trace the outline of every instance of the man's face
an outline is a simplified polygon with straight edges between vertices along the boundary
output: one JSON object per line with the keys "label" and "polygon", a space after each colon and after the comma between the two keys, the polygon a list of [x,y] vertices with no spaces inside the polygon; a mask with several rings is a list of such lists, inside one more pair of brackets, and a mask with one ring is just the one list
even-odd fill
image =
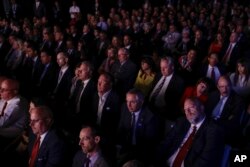
{"label": "man's face", "polygon": [[169,64],[166,60],[161,60],[160,64],[161,72],[163,76],[168,76],[172,74],[174,69],[173,65]]}
{"label": "man's face", "polygon": [[79,68],[78,73],[79,71],[79,80],[80,78],[83,82],[84,81],[90,78],[90,74],[88,66],[84,64],[82,64]]}
{"label": "man's face", "polygon": [[6,100],[6,101],[12,99],[15,95],[15,90],[5,81],[4,80],[1,84],[0,91],[1,99]]}
{"label": "man's face", "polygon": [[229,95],[231,89],[230,85],[226,79],[222,78],[220,78],[218,82],[217,87],[222,97],[223,96],[224,97]]}
{"label": "man's face", "polygon": [[51,58],[48,54],[47,56],[47,53],[43,52],[42,51],[40,57],[41,55],[41,60],[42,64],[48,64],[50,62]]}
{"label": "man's face", "polygon": [[118,59],[120,62],[121,63],[127,60],[128,59],[128,55],[122,50],[119,50],[118,53]]}
{"label": "man's face", "polygon": [[136,112],[141,108],[142,104],[141,100],[140,102],[139,100],[137,96],[138,95],[132,94],[127,94],[126,97],[126,101],[127,107],[130,112]]}
{"label": "man's face", "polygon": [[111,89],[111,84],[109,80],[103,75],[101,75],[98,80],[97,88],[99,93],[103,94],[109,90]]}
{"label": "man's face", "polygon": [[60,67],[64,66],[65,64],[66,66],[67,61],[66,63],[66,58],[61,54],[59,53],[57,56],[57,63],[59,66]]}
{"label": "man's face", "polygon": [[99,141],[97,138],[97,137],[92,136],[91,133],[91,129],[89,128],[86,128],[82,129],[80,133],[79,138],[80,139],[79,144],[81,147],[83,152],[87,154],[88,153],[89,153],[93,152],[96,148]]}
{"label": "man's face", "polygon": [[203,108],[202,108],[198,106],[192,101],[188,99],[184,102],[184,109],[187,120],[192,124],[194,124],[200,121],[202,113]]}
{"label": "man's face", "polygon": [[41,135],[46,132],[49,128],[49,123],[48,118],[44,118],[43,116],[39,115],[36,108],[35,108],[30,111],[30,122],[29,124],[34,134],[39,135]]}

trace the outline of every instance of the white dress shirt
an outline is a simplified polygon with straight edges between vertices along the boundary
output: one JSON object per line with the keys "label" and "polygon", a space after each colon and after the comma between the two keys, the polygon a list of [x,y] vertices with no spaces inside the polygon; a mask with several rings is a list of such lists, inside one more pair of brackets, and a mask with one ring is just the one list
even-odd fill
{"label": "white dress shirt", "polygon": [[[167,164],[171,167],[172,167],[175,159],[179,151],[190,135],[192,132],[195,125],[196,127],[196,132],[197,132],[204,121],[205,120],[205,116],[202,120],[195,124],[191,124],[191,125],[188,131],[181,144],[179,147],[171,157],[167,160]],[[184,167],[184,162],[183,160],[181,167]]]}

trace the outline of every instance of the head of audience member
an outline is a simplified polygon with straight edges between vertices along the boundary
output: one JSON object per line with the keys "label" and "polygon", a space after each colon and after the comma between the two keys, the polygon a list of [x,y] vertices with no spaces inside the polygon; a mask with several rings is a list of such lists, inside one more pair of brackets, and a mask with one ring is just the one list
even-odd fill
{"label": "head of audience member", "polygon": [[27,57],[34,58],[38,56],[38,48],[37,46],[34,42],[30,42],[28,46],[27,45],[26,54],[29,56]]}
{"label": "head of audience member", "polygon": [[121,64],[125,63],[129,58],[129,51],[125,48],[120,48],[118,51],[118,59]]}
{"label": "head of audience member", "polygon": [[93,67],[91,63],[87,61],[83,61],[80,66],[78,70],[78,78],[83,81],[90,79],[92,76],[93,71]]}
{"label": "head of audience member", "polygon": [[171,76],[169,75],[173,74],[174,70],[174,62],[173,58],[172,58],[168,56],[161,58],[160,65],[161,73],[162,75],[168,77],[166,76]]}
{"label": "head of audience member", "polygon": [[10,79],[7,79],[3,80],[1,84],[0,91],[1,99],[7,101],[12,99],[18,95],[19,89],[19,82],[16,80]]}
{"label": "head of audience member", "polygon": [[79,144],[81,147],[83,152],[89,157],[90,157],[96,153],[99,152],[100,149],[99,144],[101,140],[101,139],[100,135],[98,131],[95,127],[89,126],[83,126],[81,130],[79,136],[79,140],[80,138]]}
{"label": "head of audience member", "polygon": [[139,111],[142,107],[144,102],[144,96],[142,92],[140,90],[136,89],[133,89],[129,90],[126,94],[126,101],[127,107],[129,112],[135,112]]}
{"label": "head of audience member", "polygon": [[47,106],[48,104],[48,103],[44,98],[40,97],[32,97],[29,104],[29,112],[33,109],[40,106]]}
{"label": "head of audience member", "polygon": [[50,63],[51,63],[52,59],[52,53],[49,52],[51,51],[46,50],[42,50],[40,54],[40,57],[42,64],[46,65]]}
{"label": "head of audience member", "polygon": [[226,75],[222,75],[224,76],[220,76],[219,81],[218,79],[217,87],[219,91],[221,96],[224,97],[225,97],[229,96],[232,89],[232,84],[230,78]]}
{"label": "head of audience member", "polygon": [[128,35],[124,35],[123,39],[123,43],[125,47],[131,45],[132,41],[131,37]]}
{"label": "head of audience member", "polygon": [[5,76],[1,76],[0,74],[0,85],[1,87],[1,83],[8,78]]}
{"label": "head of audience member", "polygon": [[208,64],[213,67],[217,65],[219,61],[218,58],[218,54],[213,52],[209,54],[208,57]]}
{"label": "head of audience member", "polygon": [[199,123],[202,119],[204,119],[205,116],[204,107],[200,100],[198,98],[194,97],[190,98],[187,98],[184,103],[184,109],[187,120],[191,123],[189,124],[195,124]]}
{"label": "head of audience member", "polygon": [[198,97],[202,95],[207,94],[210,88],[210,86],[211,80],[209,78],[205,77],[204,78],[200,78],[197,83],[196,86],[196,93]]}
{"label": "head of audience member", "polygon": [[35,135],[40,136],[46,132],[50,129],[53,123],[53,116],[52,112],[50,108],[46,106],[38,106],[40,107],[36,107],[30,110],[30,122],[29,124],[32,130]]}
{"label": "head of audience member", "polygon": [[195,31],[195,40],[196,42],[200,41],[203,37],[203,35],[202,31],[198,29],[198,30]]}
{"label": "head of audience member", "polygon": [[236,43],[238,39],[238,33],[236,32],[232,32],[229,38],[230,43]]}
{"label": "head of audience member", "polygon": [[248,78],[249,76],[250,67],[250,63],[249,60],[245,59],[241,58],[243,59],[239,59],[237,62],[236,69],[236,74],[239,75],[246,75],[244,76]]}
{"label": "head of audience member", "polygon": [[114,80],[112,75],[108,74],[110,73],[105,73],[105,72],[101,74],[98,79],[97,88],[98,92],[101,96],[104,95],[104,94],[112,89],[113,81]]}
{"label": "head of audience member", "polygon": [[190,49],[187,54],[187,61],[191,63],[191,64],[195,62],[197,53],[196,50],[192,49]]}
{"label": "head of audience member", "polygon": [[144,167],[143,163],[138,160],[130,160],[124,164],[123,165],[122,167]]}
{"label": "head of audience member", "polygon": [[63,52],[59,52],[57,55],[57,63],[60,68],[65,67],[68,65],[68,56]]}
{"label": "head of audience member", "polygon": [[109,47],[107,50],[107,57],[110,59],[116,59],[117,57],[117,49],[113,47]]}
{"label": "head of audience member", "polygon": [[141,69],[143,73],[147,71],[149,71],[153,72],[155,70],[155,66],[154,62],[152,58],[148,56],[146,56],[142,58],[141,63]]}

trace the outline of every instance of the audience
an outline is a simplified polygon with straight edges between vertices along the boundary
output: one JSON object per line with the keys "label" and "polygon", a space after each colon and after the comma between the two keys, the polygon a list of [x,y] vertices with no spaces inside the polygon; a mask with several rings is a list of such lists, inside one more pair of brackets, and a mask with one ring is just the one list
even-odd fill
{"label": "audience", "polygon": [[[243,150],[236,145],[247,138],[248,129],[246,125],[247,117],[245,103],[248,104],[249,93],[247,84],[249,67],[248,62],[250,52],[249,23],[249,1],[224,0],[188,1],[172,1],[150,0],[134,2],[130,0],[112,0],[107,3],[103,0],[89,1],[55,1],[35,0],[31,3],[22,0],[0,1],[0,65],[0,75],[12,80],[16,80],[20,83],[19,94],[30,102],[34,97],[43,98],[47,101],[54,115],[55,126],[65,134],[73,152],[77,146],[77,137],[82,124],[88,123],[99,126],[103,137],[101,145],[104,153],[110,166],[115,166],[121,157],[117,158],[114,146],[119,141],[115,137],[118,130],[117,122],[122,108],[120,104],[126,101],[126,95],[131,88],[138,88],[146,96],[142,108],[148,106],[151,112],[161,117],[159,128],[163,130],[160,135],[169,135],[173,128],[178,125],[177,120],[184,114],[181,110],[186,97],[198,97],[205,106],[207,117],[213,117],[213,110],[219,102],[219,98],[227,94],[221,109],[221,114],[216,114],[215,122],[224,129],[227,137],[226,144],[230,144],[233,150]],[[14,142],[6,148],[16,155],[10,166],[20,165],[27,166],[24,162],[27,158],[15,154],[15,147],[20,138],[18,136]],[[198,80],[205,77],[210,78],[214,83],[207,84]],[[228,141],[230,137],[237,135],[239,141]],[[230,81],[223,85],[224,74]],[[72,161],[74,157],[70,156],[66,160]],[[145,157],[138,160],[145,163]],[[7,91],[1,91],[1,98],[4,102],[2,94]],[[70,71],[75,69],[75,77]],[[23,113],[28,113],[28,109],[24,109]],[[101,105],[103,97],[105,103]],[[206,91],[207,85],[210,91]],[[147,162],[144,166],[150,166]],[[217,84],[217,89],[213,84]]]}

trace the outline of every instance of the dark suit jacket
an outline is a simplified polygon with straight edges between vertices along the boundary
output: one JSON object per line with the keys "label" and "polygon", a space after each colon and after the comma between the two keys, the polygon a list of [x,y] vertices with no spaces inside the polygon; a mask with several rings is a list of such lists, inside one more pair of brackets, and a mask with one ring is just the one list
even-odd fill
{"label": "dark suit jacket", "polygon": [[42,80],[40,75],[40,79],[37,86],[38,91],[38,95],[48,96],[49,93],[53,91],[53,87],[55,82],[56,82],[55,77],[56,79],[56,73],[58,66],[55,64],[54,64],[51,62],[47,68],[47,70],[44,76],[43,78],[42,76]]}
{"label": "dark suit jacket", "polygon": [[[86,154],[82,152],[84,151],[80,150],[75,154],[75,155],[73,159],[73,162],[72,167],[83,167],[84,165],[85,160],[86,158]],[[102,158],[102,154],[99,158],[98,157],[94,165],[92,166],[95,167],[107,167],[109,166],[104,158],[103,156]]]}
{"label": "dark suit jacket", "polygon": [[[103,107],[101,121],[100,127],[103,134],[106,137],[112,138],[112,140],[114,139],[116,132],[119,120],[121,103],[120,102],[120,98],[117,93],[113,90],[111,90],[111,91],[109,94]],[[98,111],[99,97],[97,92],[96,92],[93,99],[92,110],[92,111],[95,115],[95,121],[97,118]],[[111,137],[112,136],[114,137]]]}
{"label": "dark suit jacket", "polygon": [[[184,81],[178,75],[174,74],[173,74],[172,78],[170,81],[165,93],[165,97],[164,95],[166,105],[162,108],[157,108],[154,103],[153,101],[149,101],[151,111],[152,111],[159,114],[165,118],[172,120],[174,120],[178,117],[179,117],[181,113],[179,105],[179,102],[184,91]],[[156,85],[162,76],[161,74],[160,76],[156,77],[155,83],[152,85]],[[154,88],[156,86],[153,86],[153,89],[150,91],[152,92]],[[152,93],[148,94],[151,95],[151,94]]]}
{"label": "dark suit jacket", "polygon": [[131,140],[131,112],[129,112],[127,106],[125,105],[122,107],[120,120],[118,128],[118,142],[122,147],[122,152],[128,152],[135,151],[135,157],[133,158],[138,158],[144,160],[144,161],[151,155],[152,151],[159,140],[159,120],[157,116],[152,113],[149,109],[145,107],[141,109],[140,114],[138,120],[136,124],[136,145],[132,147]]}
{"label": "dark suit jacket", "polygon": [[[42,143],[40,146],[39,151],[35,165],[37,167],[65,167],[69,165],[69,164],[67,161],[68,157],[67,156],[67,146],[66,144],[60,135],[54,129],[50,129],[52,130],[49,130]],[[32,148],[34,144],[35,140],[35,138],[33,135],[33,139],[31,136],[28,151],[29,149],[29,157],[31,154]]]}
{"label": "dark suit jacket", "polygon": [[39,19],[43,17],[44,16],[46,16],[46,11],[47,13],[46,8],[46,7],[44,3],[40,1],[40,3],[38,7],[39,8],[36,8],[36,4],[34,2],[33,8],[34,16],[39,18]]}
{"label": "dark suit jacket", "polygon": [[119,61],[115,62],[113,66],[112,67],[111,72],[113,75],[115,79],[115,88],[120,96],[121,95],[122,99],[123,98],[128,90],[132,88],[136,78],[137,73],[137,69],[135,64],[130,60],[127,60],[122,66]]}
{"label": "dark suit jacket", "polygon": [[[227,72],[234,72],[236,67],[237,60],[243,56],[242,52],[242,48],[238,42],[237,42],[232,51],[230,57],[228,64],[227,63],[226,68]],[[228,48],[230,44],[229,42],[226,46],[225,44],[225,47],[223,47],[220,55],[220,59],[222,60],[227,51]]]}
{"label": "dark suit jacket", "polygon": [[[224,128],[226,137],[226,139],[231,145],[233,141],[234,142],[235,137],[239,135],[241,131],[240,128],[241,123],[240,122],[242,113],[244,110],[244,104],[240,96],[239,96],[233,91],[232,91],[227,100],[222,111],[221,116],[216,122],[217,123]],[[207,116],[210,117],[211,117],[213,110],[219,101],[220,99],[220,93],[217,91],[214,92],[210,94],[205,106]]]}
{"label": "dark suit jacket", "polygon": [[[224,140],[223,131],[215,124],[206,119],[205,120],[196,133],[191,147],[187,154],[187,155],[184,161],[184,167],[220,167],[224,148]],[[161,143],[157,153],[156,154],[157,158],[156,163],[159,166],[166,166],[166,162],[175,152],[181,144],[191,125],[186,118],[182,118],[177,120],[176,124],[164,141]]]}
{"label": "dark suit jacket", "polygon": [[83,86],[85,87],[81,97],[80,98],[80,112],[78,113],[76,113],[77,101],[76,96],[78,91],[80,91],[80,89],[79,88],[81,83],[77,84],[76,87],[76,88],[71,99],[70,98],[71,110],[72,114],[75,115],[76,119],[77,126],[79,126],[84,123],[85,124],[87,123],[94,124],[94,120],[95,116],[91,109],[92,107],[92,102],[94,94],[95,91],[96,93],[96,86],[95,82],[91,79],[90,79],[87,85]]}
{"label": "dark suit jacket", "polygon": [[60,83],[57,86],[58,76],[59,78],[60,68],[57,72],[55,82],[56,80],[53,90],[53,94],[54,98],[58,101],[64,102],[68,99],[70,92],[71,84],[73,76],[73,73],[71,68],[69,66],[68,68],[65,72],[62,78],[61,79]]}

